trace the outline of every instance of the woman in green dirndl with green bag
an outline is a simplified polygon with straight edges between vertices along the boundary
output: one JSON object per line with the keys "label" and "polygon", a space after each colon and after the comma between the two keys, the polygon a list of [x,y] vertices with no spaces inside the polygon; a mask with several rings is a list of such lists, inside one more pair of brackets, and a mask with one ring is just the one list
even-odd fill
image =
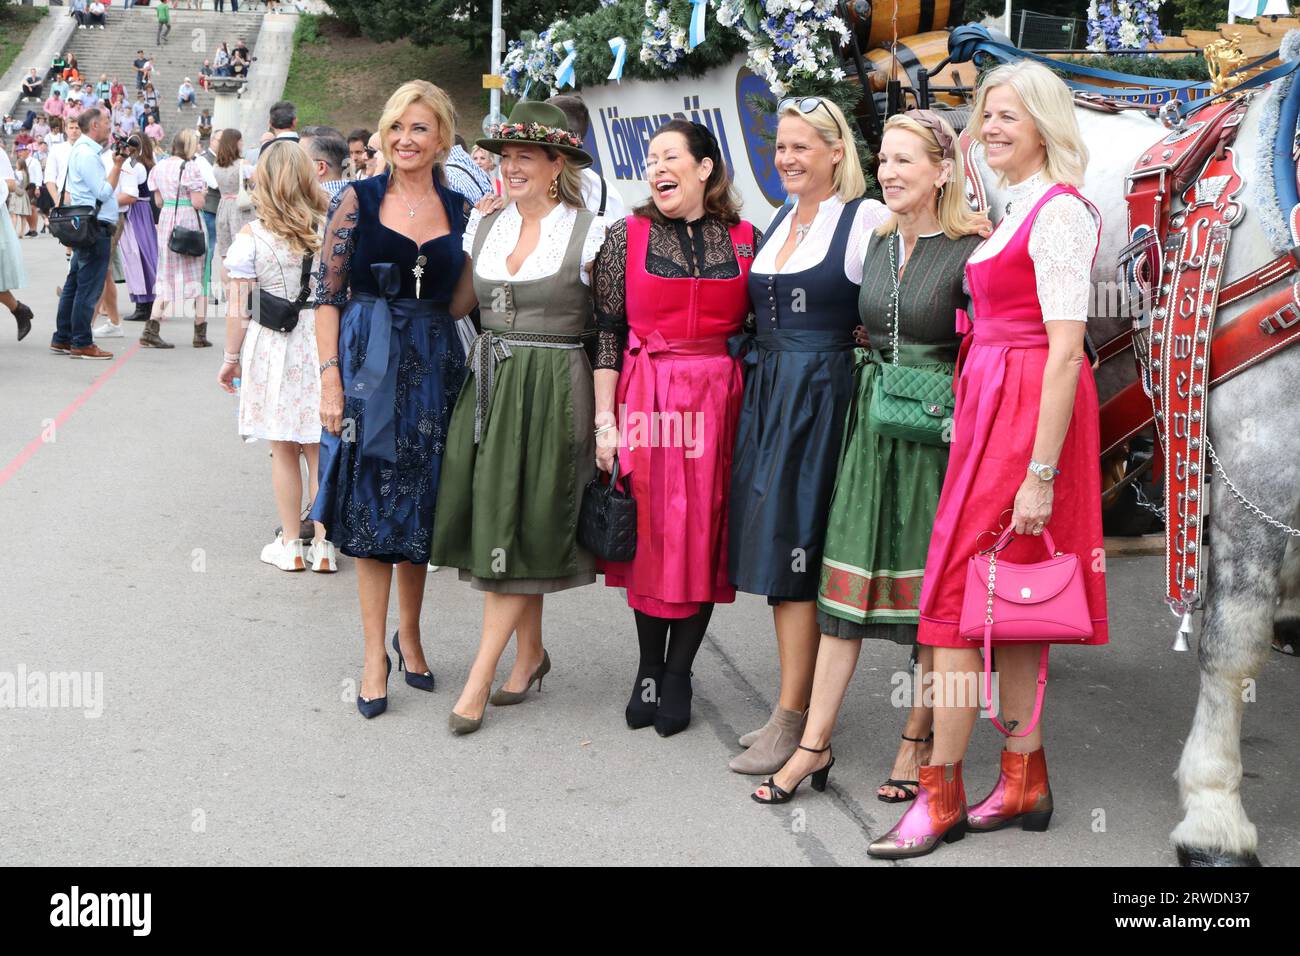
{"label": "woman in green dirndl with green bag", "polygon": [[[816,615],[822,635],[802,746],[774,777],[772,790],[790,793],[805,776],[828,762],[812,753],[827,747],[864,638],[915,645],[921,588],[930,535],[946,469],[953,407],[952,381],[960,340],[956,327],[958,311],[968,308],[963,269],[988,222],[970,211],[962,194],[963,174],[954,131],[931,111],[908,111],[887,121],[880,151],[878,177],[891,217],[868,239],[859,301],[860,321],[854,396],[847,413],[825,542]],[[914,700],[890,779],[877,790],[884,802],[902,802],[916,797],[916,768],[925,762],[931,737],[931,711]],[[923,647],[918,658],[923,672],[929,672],[931,651]]]}
{"label": "woman in green dirndl with green bag", "polygon": [[[580,338],[593,324],[589,271],[604,238],[604,225],[583,204],[579,169],[591,163],[557,107],[524,101],[481,147],[500,154],[509,204],[488,216],[473,213],[463,240],[469,260],[461,283],[472,283],[481,312],[482,331],[469,350],[466,381],[452,416],[440,478],[431,563],[460,569],[460,578],[486,594],[480,647],[462,693],[449,718],[450,730],[461,735],[479,729],[488,701],[497,706],[520,703],[551,668],[541,635],[542,595],[594,582],[594,557],[578,544],[576,534],[582,491],[595,474],[593,375]],[[494,694],[491,690],[497,664],[512,635],[519,639],[512,673]]]}

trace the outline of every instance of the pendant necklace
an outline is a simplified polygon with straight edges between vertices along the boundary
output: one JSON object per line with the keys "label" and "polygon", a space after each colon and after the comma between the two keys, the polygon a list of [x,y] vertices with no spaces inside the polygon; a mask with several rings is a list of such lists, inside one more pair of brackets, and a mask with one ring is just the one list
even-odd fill
{"label": "pendant necklace", "polygon": [[812,223],[805,225],[801,225],[796,223],[795,227],[796,239],[796,245],[802,242],[812,228]]}
{"label": "pendant necklace", "polygon": [[432,188],[419,202],[412,206],[400,189],[394,188],[394,191],[408,208],[408,218],[414,219],[418,208],[424,204],[433,194]]}
{"label": "pendant necklace", "polygon": [[427,260],[426,256],[422,254],[417,257],[416,263],[412,270],[415,280],[415,298],[420,298],[421,280]]}

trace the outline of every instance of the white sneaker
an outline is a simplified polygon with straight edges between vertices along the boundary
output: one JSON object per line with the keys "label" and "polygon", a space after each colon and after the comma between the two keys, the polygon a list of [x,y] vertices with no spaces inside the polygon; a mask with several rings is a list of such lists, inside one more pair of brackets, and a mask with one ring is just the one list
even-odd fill
{"label": "white sneaker", "polygon": [[319,573],[335,573],[338,569],[338,555],[335,546],[327,540],[318,541],[313,541],[307,549],[307,559],[312,571]]}
{"label": "white sneaker", "polygon": [[93,337],[98,338],[120,338],[124,337],[124,332],[120,324],[116,325],[106,321],[93,329]]}
{"label": "white sneaker", "polygon": [[430,563],[428,566],[428,571],[432,573],[436,573],[440,571],[442,566],[437,565]]}
{"label": "white sneaker", "polygon": [[284,571],[303,571],[306,567],[304,551],[301,540],[295,539],[286,543],[280,534],[276,539],[261,550],[261,561],[272,565]]}

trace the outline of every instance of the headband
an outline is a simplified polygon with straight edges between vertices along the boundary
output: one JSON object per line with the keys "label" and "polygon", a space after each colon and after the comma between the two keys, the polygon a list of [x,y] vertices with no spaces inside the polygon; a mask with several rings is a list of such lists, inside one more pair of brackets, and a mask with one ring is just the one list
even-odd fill
{"label": "headband", "polygon": [[942,151],[945,159],[951,160],[955,158],[955,152],[953,138],[945,128],[942,120],[934,111],[927,109],[915,109],[906,111],[903,115],[914,120],[931,131]]}

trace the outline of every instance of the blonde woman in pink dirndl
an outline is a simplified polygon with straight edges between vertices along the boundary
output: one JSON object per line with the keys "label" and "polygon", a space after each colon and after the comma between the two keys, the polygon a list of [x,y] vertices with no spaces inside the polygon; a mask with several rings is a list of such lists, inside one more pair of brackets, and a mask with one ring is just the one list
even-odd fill
{"label": "blonde woman in pink dirndl", "polygon": [[1058,552],[1079,555],[1093,637],[1081,643],[1104,644],[1108,640],[1100,502],[1098,394],[1084,348],[1092,265],[1101,233],[1098,213],[1078,192],[1088,161],[1067,87],[1045,67],[1024,60],[991,71],[980,86],[968,129],[983,145],[989,166],[1007,187],[1009,201],[999,226],[969,259],[965,270],[973,304],[972,328],[959,359],[953,439],[925,569],[917,642],[934,647],[934,746],[928,765],[920,768],[918,797],[893,829],[870,845],[868,855],[883,858],[917,857],[964,836],[1017,824],[1028,830],[1046,830],[1053,808],[1042,744],[1042,723],[1034,721],[1042,643],[994,644],[999,683],[998,713],[1007,727],[1030,729],[1007,739],[996,784],[988,797],[967,809],[962,765],[980,702],[957,697],[984,678],[979,645],[958,635],[969,558],[991,544],[1008,511],[1015,541],[998,553],[998,561],[1029,563],[1043,560],[1043,530],[1049,530]]}

